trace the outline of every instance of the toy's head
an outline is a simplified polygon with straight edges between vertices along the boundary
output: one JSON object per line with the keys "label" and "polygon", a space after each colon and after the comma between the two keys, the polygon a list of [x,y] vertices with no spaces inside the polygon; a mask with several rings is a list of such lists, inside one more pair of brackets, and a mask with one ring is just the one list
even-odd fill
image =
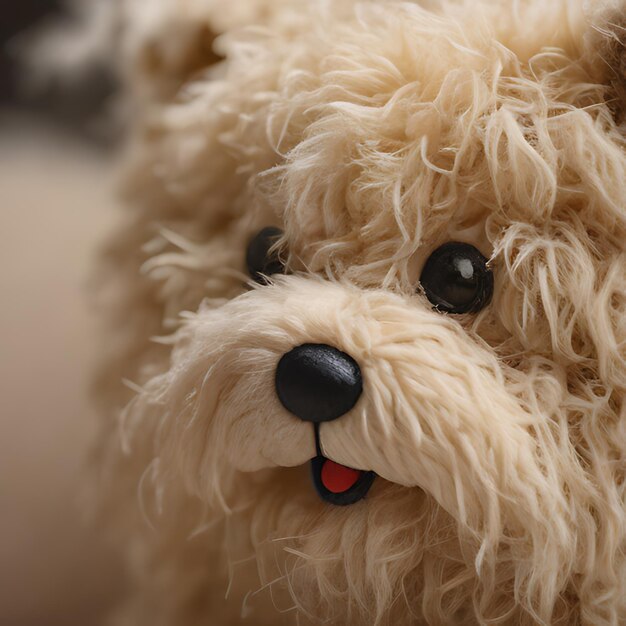
{"label": "toy's head", "polygon": [[[163,330],[185,310],[180,328],[166,340],[168,356],[154,367],[126,412],[125,431],[131,442],[149,441],[152,474],[163,501],[180,501],[180,493],[210,520],[223,519],[246,530],[223,545],[226,554],[246,533],[263,582],[287,587],[301,612],[347,622],[510,623],[615,623],[625,616],[624,513],[626,426],[623,401],[626,388],[626,135],[623,123],[625,17],[617,2],[592,15],[568,2],[529,2],[399,4],[386,2],[320,4],[251,3],[241,22],[260,21],[263,27],[230,31],[215,41],[223,60],[198,73],[212,58],[198,45],[205,23],[223,30],[219,6],[189,9],[189,24],[146,43],[138,63],[151,93],[144,116],[133,188],[141,206],[134,223],[143,247],[143,283]],[[187,527],[204,523],[199,514]]]}

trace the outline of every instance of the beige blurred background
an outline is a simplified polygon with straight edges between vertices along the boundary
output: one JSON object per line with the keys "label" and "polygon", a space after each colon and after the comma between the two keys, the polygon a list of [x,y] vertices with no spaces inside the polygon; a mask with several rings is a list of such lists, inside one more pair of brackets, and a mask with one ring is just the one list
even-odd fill
{"label": "beige blurred background", "polygon": [[80,142],[10,112],[0,117],[0,334],[0,625],[9,626],[98,625],[119,583],[120,572],[99,535],[85,523],[85,510],[80,498],[86,452],[95,428],[87,392],[96,347],[97,325],[85,299],[85,286],[93,269],[95,252],[114,219],[110,157]]}

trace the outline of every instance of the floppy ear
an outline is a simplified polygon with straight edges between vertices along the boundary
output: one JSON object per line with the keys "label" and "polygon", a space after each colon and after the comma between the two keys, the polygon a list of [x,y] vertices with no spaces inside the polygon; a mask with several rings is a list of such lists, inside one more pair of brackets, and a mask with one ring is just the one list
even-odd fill
{"label": "floppy ear", "polygon": [[156,2],[149,0],[138,2],[122,0],[118,6],[120,71],[126,77],[126,82],[135,92],[138,88],[147,99],[167,100],[186,82],[195,74],[213,65],[219,58],[213,48],[215,38],[219,32],[214,26],[208,11],[204,14],[197,10],[185,11],[175,2]]}
{"label": "floppy ear", "polygon": [[[180,86],[221,59],[226,51],[215,45],[216,38],[225,33],[252,25],[265,26],[273,24],[287,5],[305,4],[306,0],[171,0],[115,0],[117,4],[120,46],[123,68],[130,76],[131,81],[139,81],[148,87],[148,97],[167,100],[176,93]],[[95,0],[111,4],[113,0]]]}
{"label": "floppy ear", "polygon": [[626,123],[626,0],[602,0],[590,3],[591,9],[588,14],[589,28],[584,37],[584,55],[589,64],[592,75],[600,82],[607,86],[607,101],[613,113],[618,124]]}

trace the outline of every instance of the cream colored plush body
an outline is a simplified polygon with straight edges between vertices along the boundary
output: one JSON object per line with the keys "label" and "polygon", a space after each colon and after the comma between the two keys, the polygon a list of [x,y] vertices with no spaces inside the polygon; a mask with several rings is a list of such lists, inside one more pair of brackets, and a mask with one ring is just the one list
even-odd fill
{"label": "cream colored plush body", "polygon": [[[624,4],[529,1],[445,3],[172,0],[120,2],[122,56],[136,107],[136,129],[128,175],[129,217],[109,250],[103,300],[110,309],[109,353],[99,382],[104,420],[99,457],[100,489],[133,571],[133,588],[116,618],[116,624],[163,626],[254,624],[626,624],[626,417],[623,400],[626,387],[626,135],[622,120]],[[324,456],[378,475],[365,500],[338,508],[320,500],[309,479],[308,461],[316,454],[312,425],[293,417],[276,398],[274,375],[280,356],[302,343],[327,343],[353,356],[363,370],[363,394],[351,412],[319,429]],[[447,241],[469,242],[489,258],[495,279],[494,299],[480,313],[454,316],[433,310],[418,282],[428,254]],[[285,229],[280,246],[289,274],[252,289],[243,262],[250,237],[269,224]]]}

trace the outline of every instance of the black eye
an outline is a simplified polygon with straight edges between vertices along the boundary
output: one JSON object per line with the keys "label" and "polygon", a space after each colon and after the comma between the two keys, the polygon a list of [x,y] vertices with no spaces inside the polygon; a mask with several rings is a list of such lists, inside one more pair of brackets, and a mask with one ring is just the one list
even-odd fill
{"label": "black eye", "polygon": [[284,264],[279,257],[277,251],[269,251],[284,232],[276,227],[266,227],[254,236],[248,245],[246,255],[246,263],[249,274],[257,283],[266,285],[267,281],[265,277],[273,274],[284,273]]}
{"label": "black eye", "polygon": [[438,310],[456,314],[473,312],[477,312],[488,304],[493,292],[493,274],[487,266],[487,260],[473,245],[457,242],[449,242],[436,249],[427,260],[420,277],[420,282],[428,299]]}

